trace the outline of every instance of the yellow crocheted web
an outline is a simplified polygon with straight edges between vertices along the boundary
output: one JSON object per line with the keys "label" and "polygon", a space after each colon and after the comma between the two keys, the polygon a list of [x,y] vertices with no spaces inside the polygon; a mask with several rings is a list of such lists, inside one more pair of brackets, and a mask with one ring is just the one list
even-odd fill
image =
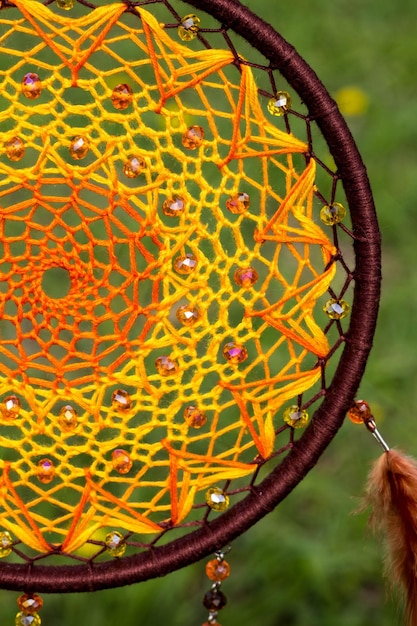
{"label": "yellow crocheted web", "polygon": [[200,492],[219,482],[252,474],[256,457],[267,459],[274,451],[275,432],[283,423],[278,409],[316,383],[321,373],[314,365],[330,348],[315,316],[315,304],[332,282],[334,246],[312,218],[316,162],[304,159],[306,144],[277,128],[260,103],[251,68],[243,63],[239,73],[230,50],[193,51],[142,8],[134,20],[124,4],[114,3],[78,17],[58,14],[34,0],[13,0],[15,8],[0,11],[0,126],[2,141],[0,163],[1,256],[0,267],[0,390],[1,448],[0,527],[29,548],[43,554],[53,551],[75,554],[100,528],[151,534],[185,519]]}

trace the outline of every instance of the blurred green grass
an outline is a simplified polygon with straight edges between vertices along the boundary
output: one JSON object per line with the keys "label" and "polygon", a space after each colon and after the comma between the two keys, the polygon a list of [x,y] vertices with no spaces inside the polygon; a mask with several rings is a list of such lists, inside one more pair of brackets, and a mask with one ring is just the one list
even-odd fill
{"label": "blurred green grass", "polygon": [[[417,131],[415,65],[417,54],[415,31],[417,4],[412,0],[406,0],[399,5],[387,0],[335,0],[331,3],[315,0],[299,0],[281,4],[275,0],[246,0],[247,5],[272,24],[293,44],[312,66],[332,93],[351,84],[363,90],[369,98],[369,107],[364,114],[349,121],[367,165],[373,186],[383,237],[383,297],[375,345],[360,393],[373,405],[383,434],[391,445],[397,445],[411,454],[415,453],[417,389],[414,379],[417,363],[416,345],[417,273],[415,262],[417,183],[415,172],[415,148]],[[219,618],[222,625],[257,626],[370,626],[391,626],[402,622],[383,584],[381,572],[382,548],[368,533],[365,513],[354,515],[370,465],[381,452],[365,430],[347,423],[315,469],[283,504],[244,536],[234,542],[229,558],[233,574],[223,587],[229,601]],[[157,623],[168,623],[172,626],[189,626],[203,623],[207,616],[200,600],[209,586],[201,563],[161,579],[128,588],[83,595],[51,596],[46,598],[42,616],[43,624],[50,626],[112,626],[120,622],[124,626],[152,626]],[[12,624],[17,594],[1,591],[2,623]]]}

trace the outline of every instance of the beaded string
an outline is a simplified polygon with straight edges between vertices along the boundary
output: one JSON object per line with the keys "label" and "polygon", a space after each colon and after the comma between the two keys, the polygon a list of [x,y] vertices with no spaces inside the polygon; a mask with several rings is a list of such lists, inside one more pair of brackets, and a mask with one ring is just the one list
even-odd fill
{"label": "beaded string", "polygon": [[209,612],[207,621],[202,626],[220,626],[217,620],[218,612],[225,607],[227,600],[221,589],[222,582],[230,576],[230,568],[229,564],[225,559],[225,555],[231,550],[230,545],[227,550],[215,552],[215,558],[207,562],[205,570],[207,576],[212,582],[210,590],[204,595],[203,604]]}

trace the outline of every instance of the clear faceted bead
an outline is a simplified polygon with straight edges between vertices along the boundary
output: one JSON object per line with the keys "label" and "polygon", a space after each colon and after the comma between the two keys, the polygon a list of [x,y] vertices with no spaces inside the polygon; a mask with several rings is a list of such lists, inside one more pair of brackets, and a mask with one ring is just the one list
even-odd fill
{"label": "clear faceted bead", "polygon": [[208,561],[206,565],[206,574],[210,580],[215,581],[222,581],[229,577],[230,573],[230,567],[227,561],[223,560],[213,559]]}
{"label": "clear faceted bead", "polygon": [[75,136],[71,141],[69,151],[72,158],[76,160],[80,160],[86,157],[88,153],[90,145],[89,141],[86,137],[80,136]]}
{"label": "clear faceted bead", "polygon": [[41,620],[40,616],[36,613],[32,614],[29,614],[25,612],[19,612],[16,616],[15,622],[16,626],[41,626]]}
{"label": "clear faceted bead", "polygon": [[182,142],[183,146],[187,149],[193,150],[199,147],[203,143],[204,137],[204,130],[201,126],[194,125],[186,130],[182,137]]}
{"label": "clear faceted bead", "polygon": [[283,418],[286,423],[293,428],[302,428],[308,423],[309,417],[307,411],[300,409],[297,405],[293,405],[284,410]]}
{"label": "clear faceted bead", "polygon": [[10,395],[3,399],[0,405],[0,409],[1,417],[6,420],[12,420],[18,417],[20,413],[21,407],[21,403],[18,397],[14,395]]}
{"label": "clear faceted bead", "polygon": [[335,202],[330,205],[323,206],[320,212],[320,217],[323,222],[327,225],[331,226],[336,224],[342,221],[345,217],[347,212],[344,206],[337,202]]}
{"label": "clear faceted bead", "polygon": [[25,153],[25,146],[23,140],[18,137],[12,137],[11,139],[5,142],[5,149],[6,155],[10,160],[15,162],[21,160]]}
{"label": "clear faceted bead", "polygon": [[292,105],[292,101],[291,97],[289,93],[285,91],[278,91],[274,98],[270,99],[268,103],[268,110],[271,115],[279,116],[283,116],[290,109]]}
{"label": "clear faceted bead", "polygon": [[209,489],[206,493],[206,502],[210,508],[216,511],[223,511],[227,509],[229,505],[229,498],[222,489],[215,487]]}
{"label": "clear faceted bead", "polygon": [[127,474],[131,470],[133,463],[129,453],[126,451],[121,449],[117,449],[112,452],[112,461],[113,469],[120,474]]}
{"label": "clear faceted bead", "polygon": [[200,20],[195,14],[190,14],[183,17],[180,24],[178,28],[178,35],[182,41],[190,41],[196,38],[200,28]]}
{"label": "clear faceted bead", "polygon": [[173,265],[174,269],[179,273],[184,275],[189,274],[196,268],[197,264],[197,259],[192,253],[188,253],[183,256],[180,256],[175,259]]}
{"label": "clear faceted bead", "polygon": [[228,361],[233,364],[237,364],[243,362],[248,357],[248,353],[246,348],[242,345],[235,342],[228,342],[223,348],[223,355],[226,359]]}
{"label": "clear faceted bead", "polygon": [[234,280],[237,285],[245,288],[249,288],[253,286],[257,282],[258,278],[258,274],[256,270],[251,267],[246,268],[237,268],[234,274]]}
{"label": "clear faceted bead", "polygon": [[179,322],[185,326],[192,326],[202,317],[198,308],[190,304],[186,304],[179,307],[176,312],[176,316]]}
{"label": "clear faceted bead", "polygon": [[196,406],[187,406],[184,411],[184,418],[186,422],[190,427],[198,429],[202,427],[206,424],[207,420],[206,414]]}
{"label": "clear faceted bead", "polygon": [[116,531],[112,531],[106,535],[105,542],[106,547],[107,551],[111,556],[115,557],[119,557],[123,556],[126,550],[126,543],[123,536],[120,532]]}
{"label": "clear faceted bead", "polygon": [[70,405],[66,405],[62,407],[59,413],[59,423],[63,430],[70,431],[74,430],[78,424],[78,413],[76,409]]}
{"label": "clear faceted bead", "polygon": [[118,389],[113,392],[112,397],[112,404],[113,408],[119,411],[127,411],[131,408],[132,404],[131,398],[128,392],[122,389]]}
{"label": "clear faceted bead", "polygon": [[33,614],[38,612],[42,609],[43,601],[41,597],[37,594],[23,594],[17,599],[18,608],[23,612],[29,614]]}
{"label": "clear faceted bead", "polygon": [[53,479],[55,475],[55,467],[53,463],[50,459],[44,458],[38,462],[37,471],[37,476],[40,482],[44,484],[50,483]]}
{"label": "clear faceted bead", "polygon": [[172,217],[176,217],[180,215],[184,212],[185,206],[184,199],[177,195],[171,197],[173,198],[169,198],[164,201],[162,207],[162,212],[167,216]]}
{"label": "clear faceted bead", "polygon": [[38,98],[41,94],[42,90],[42,84],[38,74],[34,73],[27,73],[22,80],[22,92],[24,96],[30,99],[34,99]]}
{"label": "clear faceted bead", "polygon": [[111,101],[115,109],[120,110],[124,110],[128,108],[131,104],[133,99],[133,93],[131,87],[127,84],[119,84],[113,89],[111,97]]}
{"label": "clear faceted bead", "polygon": [[351,421],[356,424],[362,424],[373,417],[371,411],[369,404],[363,400],[357,400],[348,412],[348,416]]}
{"label": "clear faceted bead", "polygon": [[12,537],[8,531],[1,531],[0,534],[0,558],[3,558],[8,557],[12,550],[13,541]]}
{"label": "clear faceted bead", "polygon": [[69,10],[73,8],[75,4],[75,0],[56,0],[56,3],[58,7],[65,10]]}
{"label": "clear faceted bead", "polygon": [[243,192],[238,193],[229,197],[226,202],[226,207],[231,213],[236,214],[241,214],[245,212],[249,208],[250,204],[250,199],[248,194]]}
{"label": "clear faceted bead", "polygon": [[165,377],[173,375],[178,372],[178,364],[168,356],[159,356],[155,361],[155,366],[157,370],[160,375]]}
{"label": "clear faceted bead", "polygon": [[124,163],[123,171],[126,177],[132,179],[138,177],[143,171],[145,167],[145,162],[141,157],[137,156],[131,156],[125,164]]}
{"label": "clear faceted bead", "polygon": [[349,303],[342,299],[335,299],[331,298],[324,304],[323,310],[331,320],[338,320],[342,319],[347,316],[350,310],[350,306]]}

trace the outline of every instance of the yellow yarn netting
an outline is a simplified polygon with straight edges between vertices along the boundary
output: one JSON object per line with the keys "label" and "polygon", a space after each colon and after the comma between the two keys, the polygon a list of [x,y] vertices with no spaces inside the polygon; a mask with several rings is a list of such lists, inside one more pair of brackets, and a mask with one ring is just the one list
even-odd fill
{"label": "yellow yarn netting", "polygon": [[221,481],[252,474],[256,455],[267,459],[274,450],[275,431],[283,424],[278,409],[314,384],[321,375],[314,363],[329,352],[327,340],[314,317],[316,301],[328,288],[334,274],[334,246],[312,218],[316,162],[298,157],[307,151],[306,144],[278,128],[261,106],[251,67],[243,64],[239,73],[230,50],[213,49],[196,52],[180,42],[174,29],[171,36],[146,9],[136,8],[140,19],[133,21],[124,4],[114,3],[77,18],[55,13],[35,0],[13,0],[15,7],[0,12],[0,125],[2,141],[0,163],[1,260],[0,305],[0,358],[1,440],[0,528],[36,552],[46,554],[57,543],[66,554],[76,553],[101,528],[154,534],[164,520],[176,525],[187,517],[198,493]]}

